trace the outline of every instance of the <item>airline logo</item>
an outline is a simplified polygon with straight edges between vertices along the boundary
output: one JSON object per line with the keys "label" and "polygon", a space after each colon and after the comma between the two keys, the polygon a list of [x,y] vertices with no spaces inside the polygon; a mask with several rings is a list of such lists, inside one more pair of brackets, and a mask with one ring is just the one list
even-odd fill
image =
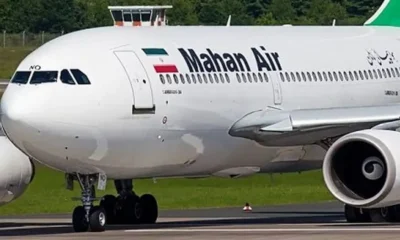
{"label": "airline logo", "polygon": [[[178,69],[177,69],[176,65],[172,64],[167,64],[163,63],[161,64],[154,64],[153,66],[157,74],[158,73],[178,73]],[[169,55],[167,51],[165,49],[161,48],[144,48],[142,49],[146,56],[153,57],[168,57]]]}
{"label": "airline logo", "polygon": [[[252,71],[250,67],[249,61],[244,54],[236,52],[237,53],[229,53],[225,52],[219,53],[208,48],[200,52],[193,49],[188,49],[178,48],[188,67],[190,72],[219,72],[223,71],[227,72],[242,72],[246,71],[248,72]],[[257,71],[281,71],[282,69],[279,53],[275,52],[269,52],[265,47],[261,46],[257,48],[253,46],[250,50],[256,63]]]}

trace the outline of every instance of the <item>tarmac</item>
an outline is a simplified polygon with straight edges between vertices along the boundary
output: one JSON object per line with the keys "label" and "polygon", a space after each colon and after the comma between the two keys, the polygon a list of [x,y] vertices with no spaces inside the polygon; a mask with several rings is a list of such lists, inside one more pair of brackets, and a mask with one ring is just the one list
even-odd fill
{"label": "tarmac", "polygon": [[258,207],[253,207],[252,212],[243,212],[241,208],[231,208],[167,211],[160,211],[158,223],[153,225],[108,226],[106,232],[96,233],[74,233],[71,226],[71,216],[63,214],[59,215],[40,215],[9,217],[0,217],[0,239],[96,239],[100,238],[111,239],[169,239],[228,239],[232,240],[245,238],[252,239],[297,239],[301,240],[324,239],[361,239],[365,240],[376,239],[397,239],[400,232],[400,225],[392,224],[375,224],[371,223],[361,224],[350,224],[345,222],[342,204],[335,202],[328,203]]}

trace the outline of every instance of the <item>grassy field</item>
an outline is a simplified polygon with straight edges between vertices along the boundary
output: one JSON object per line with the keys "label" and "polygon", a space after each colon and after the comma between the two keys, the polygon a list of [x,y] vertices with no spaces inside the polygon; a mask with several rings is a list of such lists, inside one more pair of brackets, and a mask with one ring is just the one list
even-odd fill
{"label": "grassy field", "polygon": [[[321,171],[307,172],[309,173],[274,175],[261,175],[240,179],[224,179],[218,178],[196,179],[157,179],[155,183],[151,180],[142,180],[134,181],[137,194],[151,193],[156,196],[161,209],[181,209],[204,208],[235,206],[242,207],[247,201],[253,206],[271,204],[304,203],[323,201],[333,199],[323,183]],[[64,174],[42,167],[38,167],[36,177],[23,196],[11,203],[0,208],[1,215],[45,213],[70,213],[79,202],[74,202],[70,198],[80,196],[80,189],[76,183],[74,191],[69,191],[64,188]],[[115,193],[113,182],[109,181],[107,191],[97,191],[97,196],[102,196],[106,193]]]}
{"label": "grassy field", "polygon": [[21,48],[15,47],[17,48],[0,48],[0,79],[10,79],[19,64],[29,53],[33,51],[33,49],[31,48]]}

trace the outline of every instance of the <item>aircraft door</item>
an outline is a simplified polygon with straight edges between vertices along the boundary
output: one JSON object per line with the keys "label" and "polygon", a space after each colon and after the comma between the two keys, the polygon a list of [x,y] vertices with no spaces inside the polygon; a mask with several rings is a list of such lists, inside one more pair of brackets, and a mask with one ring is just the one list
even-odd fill
{"label": "aircraft door", "polygon": [[269,74],[273,92],[274,102],[275,105],[281,105],[282,103],[282,92],[280,82],[279,74],[278,72],[274,72]]}
{"label": "aircraft door", "polygon": [[133,112],[153,113],[155,109],[152,90],[151,87],[151,82],[150,82],[146,71],[140,60],[136,54],[132,51],[115,51],[114,53],[122,65],[131,84],[133,90],[134,100],[134,105]]}

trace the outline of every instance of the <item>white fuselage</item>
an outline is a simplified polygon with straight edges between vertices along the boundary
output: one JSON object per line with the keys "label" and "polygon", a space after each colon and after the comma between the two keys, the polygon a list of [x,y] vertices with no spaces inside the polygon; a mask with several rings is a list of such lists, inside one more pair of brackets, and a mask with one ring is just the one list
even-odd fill
{"label": "white fuselage", "polygon": [[[399,72],[400,63],[396,58],[400,53],[400,30],[395,28],[351,27],[177,27],[155,28],[122,28],[107,27],[81,31],[63,36],[44,45],[31,54],[20,64],[17,71],[48,70],[79,69],[89,77],[91,85],[67,85],[60,81],[40,84],[9,84],[1,102],[3,125],[7,135],[18,148],[31,157],[47,165],[65,172],[95,173],[104,172],[112,179],[211,175],[227,169],[242,167],[259,167],[262,172],[298,170],[297,160],[310,169],[321,163],[326,151],[319,146],[266,147],[250,140],[232,137],[228,132],[232,125],[247,114],[259,110],[269,108],[273,111],[303,109],[373,106],[399,102],[400,81]],[[202,66],[211,71],[214,83],[210,83],[209,72],[199,72],[202,79],[201,85],[193,64],[190,68],[179,49],[193,50],[203,64],[208,58],[201,53],[207,53],[207,49],[224,58],[224,63],[219,62],[219,70],[214,59]],[[163,65],[166,72],[165,64],[174,64],[179,73],[161,73],[166,83],[162,83],[153,65]],[[133,105],[138,107],[155,106],[155,112],[132,113]],[[164,49],[169,55],[152,54],[147,56],[143,49]],[[226,61],[232,58],[224,54],[244,56],[241,63],[235,56],[229,66]],[[290,80],[281,81],[280,73],[289,74]],[[311,80],[302,78],[302,73],[310,73]],[[190,76],[191,84],[187,82],[186,73]],[[214,72],[218,77],[219,82],[215,83]],[[174,74],[178,77],[179,84],[175,83]],[[196,85],[192,81],[192,73],[196,79]],[[263,78],[262,83],[258,78],[260,72]],[[258,68],[264,59],[264,68]],[[242,72],[246,77],[246,83],[242,78]],[[241,83],[236,79],[240,73]],[[251,49],[256,49],[262,58]],[[181,73],[186,83],[181,82]],[[221,84],[220,72],[224,76]],[[204,84],[204,73],[208,80]],[[257,83],[253,78],[254,73],[257,77]],[[247,79],[249,72],[252,82]],[[226,73],[230,81],[226,82]],[[291,73],[296,77],[294,82]],[[264,73],[268,79],[266,83]]]}

